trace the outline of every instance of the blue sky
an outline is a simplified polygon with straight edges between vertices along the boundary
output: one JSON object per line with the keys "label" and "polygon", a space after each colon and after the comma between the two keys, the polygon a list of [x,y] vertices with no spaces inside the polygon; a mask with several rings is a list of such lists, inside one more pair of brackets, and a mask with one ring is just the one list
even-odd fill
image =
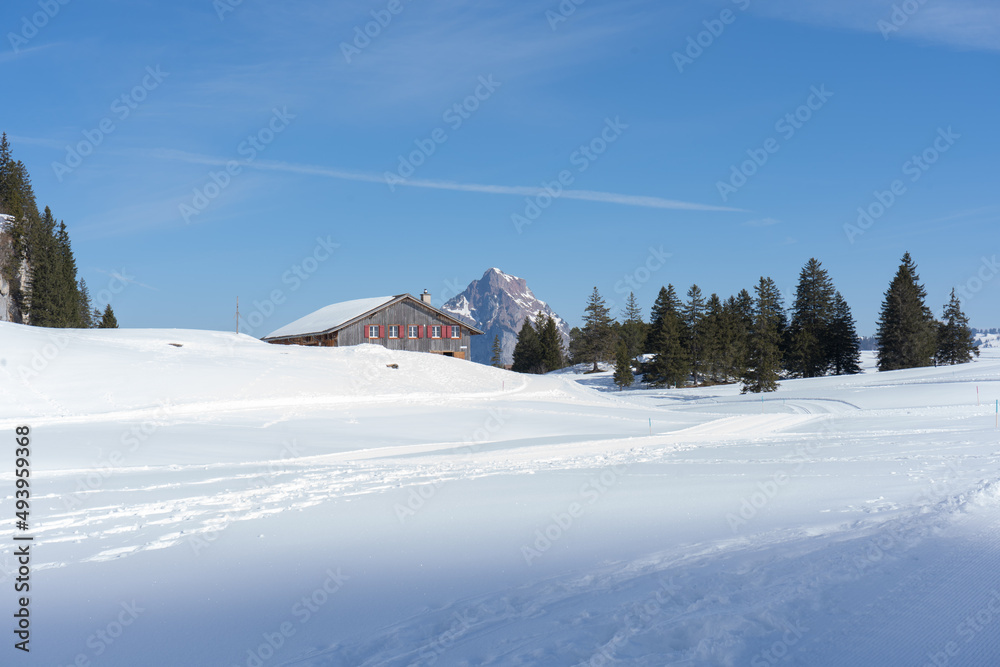
{"label": "blue sky", "polygon": [[384,0],[354,3],[246,0],[111,1],[13,0],[4,3],[0,126],[32,175],[36,196],[69,226],[81,272],[95,296],[109,298],[123,326],[232,329],[236,296],[244,314],[258,314],[244,330],[259,336],[332,301],[429,289],[438,304],[494,265],[521,277],[565,319],[577,325],[593,285],[618,307],[632,284],[646,314],[661,284],[698,285],[725,298],[769,274],[790,295],[804,262],[819,257],[854,310],[860,333],[872,334],[882,296],[904,251],[912,252],[937,314],[952,287],[961,287],[973,326],[1000,327],[1000,249],[997,157],[1000,153],[1000,6],[985,0],[909,0],[905,3],[877,0],[727,0],[685,3],[611,0],[476,2]]}

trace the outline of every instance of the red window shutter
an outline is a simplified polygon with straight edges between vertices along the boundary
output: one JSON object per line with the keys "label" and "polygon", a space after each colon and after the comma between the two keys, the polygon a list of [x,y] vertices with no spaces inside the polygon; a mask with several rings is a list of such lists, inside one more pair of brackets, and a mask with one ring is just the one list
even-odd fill
{"label": "red window shutter", "polygon": [[426,337],[431,338],[433,334],[432,329],[432,325],[426,325]]}
{"label": "red window shutter", "polygon": [[417,337],[418,339],[423,338],[423,327],[419,325],[418,324],[416,328],[417,330]]}
{"label": "red window shutter", "polygon": [[379,338],[385,338],[385,326],[383,325],[379,325]]}

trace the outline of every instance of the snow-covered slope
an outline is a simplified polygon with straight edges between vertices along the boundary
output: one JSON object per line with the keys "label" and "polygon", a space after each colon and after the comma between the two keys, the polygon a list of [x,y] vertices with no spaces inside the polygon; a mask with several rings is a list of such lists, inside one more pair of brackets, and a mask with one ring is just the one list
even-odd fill
{"label": "snow-covered slope", "polygon": [[975,336],[975,342],[980,348],[982,352],[989,348],[1000,348],[1000,333],[977,333]]}
{"label": "snow-covered slope", "polygon": [[[1000,350],[988,350],[972,365],[788,381],[774,394],[742,397],[736,387],[600,393],[580,384],[600,375],[524,376],[438,356],[388,351],[376,346],[322,349],[272,346],[235,334],[172,330],[53,331],[0,323],[0,429],[11,445],[0,466],[0,503],[10,518],[0,543],[13,544],[14,427],[32,426],[32,652],[26,658],[5,645],[1,664],[162,666],[381,665],[778,665],[997,664],[1000,578],[1000,437],[993,410],[1000,395]],[[16,572],[11,548],[0,549],[0,578],[7,591]]]}
{"label": "snow-covered slope", "polygon": [[480,280],[475,280],[462,292],[445,303],[442,309],[484,331],[485,335],[472,337],[471,360],[481,363],[489,363],[494,336],[499,336],[504,363],[510,364],[520,329],[526,317],[534,318],[540,311],[554,318],[566,348],[569,342],[569,325],[553,311],[550,306],[536,297],[532,292],[524,279],[509,275],[497,268],[490,268]]}

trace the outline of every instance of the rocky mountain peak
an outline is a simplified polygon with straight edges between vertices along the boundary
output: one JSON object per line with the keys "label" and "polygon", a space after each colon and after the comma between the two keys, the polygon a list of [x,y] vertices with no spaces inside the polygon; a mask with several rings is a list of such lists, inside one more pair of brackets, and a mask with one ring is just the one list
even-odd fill
{"label": "rocky mountain peak", "polygon": [[471,354],[472,360],[481,363],[489,363],[494,336],[500,336],[504,364],[510,364],[518,333],[526,317],[534,318],[539,311],[554,318],[564,341],[564,345],[568,346],[569,326],[546,303],[535,296],[524,279],[510,275],[494,267],[486,271],[480,279],[472,281],[465,290],[445,303],[442,309],[486,332],[483,336],[473,336]]}

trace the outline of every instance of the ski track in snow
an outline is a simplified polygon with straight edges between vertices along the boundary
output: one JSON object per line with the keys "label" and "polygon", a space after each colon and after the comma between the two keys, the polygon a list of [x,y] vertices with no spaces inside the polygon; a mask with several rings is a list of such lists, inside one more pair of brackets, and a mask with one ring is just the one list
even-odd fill
{"label": "ski track in snow", "polygon": [[[523,540],[572,500],[573,483],[615,468],[632,477],[582,520],[579,536],[600,543],[601,509],[626,538],[650,531],[620,555],[588,561],[552,559],[503,583],[489,580],[472,594],[459,585],[350,635],[335,626],[287,647],[266,664],[307,666],[498,665],[849,665],[924,664],[937,652],[957,647],[948,665],[982,665],[1000,662],[995,624],[968,635],[961,624],[988,606],[991,591],[1000,590],[1000,438],[994,434],[991,399],[1000,391],[1000,359],[989,358],[965,367],[786,382],[774,396],[741,396],[734,387],[610,392],[608,374],[528,378],[450,360],[372,350],[286,350],[205,332],[115,332],[78,334],[36,381],[19,372],[47,338],[6,324],[0,334],[14,337],[0,366],[0,430],[28,422],[55,453],[34,454],[40,480],[33,502],[34,569],[119,573],[153,554],[190,557],[190,545],[224,534],[246,535],[315,508],[347,518],[365,498],[392,520],[390,503],[417,488],[454,488],[457,495],[433,499],[450,523],[454,508],[486,489],[509,499],[526,489]],[[124,431],[139,423],[152,425],[151,439],[99,484],[80,489]],[[273,627],[247,628],[227,649],[236,665],[244,649]],[[278,455],[276,441],[302,432],[304,453]],[[77,354],[101,361],[92,391],[82,373]],[[631,495],[677,504],[650,507],[637,519]],[[727,520],[759,500],[741,528],[726,532]],[[459,517],[454,530],[473,529],[488,537],[490,527]],[[141,664],[132,655],[109,653],[107,664]],[[0,472],[8,505],[14,476]],[[493,432],[482,426],[500,414],[505,423]],[[780,493],[761,495],[784,474]],[[200,638],[206,648],[219,639],[212,633]],[[425,539],[409,525],[406,539]],[[516,557],[521,542],[504,544]],[[90,625],[73,631],[86,640]],[[381,527],[375,536],[400,536]]]}
{"label": "ski track in snow", "polygon": [[[464,454],[457,464],[442,456],[415,466],[410,456],[451,452],[464,446],[462,442],[378,448],[300,459],[256,462],[239,467],[260,469],[266,472],[223,470],[213,465],[205,478],[197,477],[207,466],[169,467],[174,470],[187,472],[183,482],[128,488],[101,488],[80,493],[80,511],[48,512],[46,519],[36,525],[35,532],[45,543],[76,542],[78,555],[86,552],[85,544],[100,543],[126,532],[161,533],[155,538],[141,545],[107,548],[81,558],[82,562],[103,561],[176,545],[199,534],[214,533],[229,524],[312,506],[336,498],[379,492],[407,485],[443,483],[483,476],[532,474],[540,470],[598,469],[608,465],[655,461],[668,454],[726,437],[727,441],[756,439],[823,418],[817,415],[769,414],[738,417],[724,417],[666,434],[615,440],[600,440],[518,448],[509,443],[500,458],[490,452]],[[169,502],[142,501],[166,489],[200,493],[177,498]],[[77,477],[87,470],[60,470],[59,477]],[[191,406],[182,416],[211,411],[203,406]],[[126,526],[101,527],[123,518],[133,523]],[[37,568],[62,567],[65,563],[42,562]],[[101,504],[102,497],[115,498],[117,505]],[[0,531],[0,539],[14,535],[14,530]]]}

